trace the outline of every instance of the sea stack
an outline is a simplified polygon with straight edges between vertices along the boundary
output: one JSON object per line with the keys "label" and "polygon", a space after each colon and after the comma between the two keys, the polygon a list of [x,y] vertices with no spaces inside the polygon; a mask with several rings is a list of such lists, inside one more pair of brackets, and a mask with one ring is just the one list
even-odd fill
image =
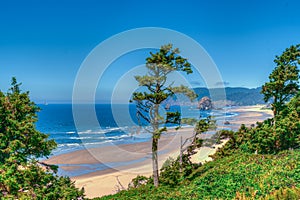
{"label": "sea stack", "polygon": [[206,97],[201,98],[198,103],[198,109],[203,110],[210,110],[214,107],[213,106],[211,99],[209,97],[205,96]]}

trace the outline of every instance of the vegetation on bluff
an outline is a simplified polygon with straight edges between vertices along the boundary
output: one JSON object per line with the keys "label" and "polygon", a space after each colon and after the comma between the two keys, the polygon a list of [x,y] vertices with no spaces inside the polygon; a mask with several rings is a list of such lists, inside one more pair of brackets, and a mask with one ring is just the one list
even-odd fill
{"label": "vegetation on bluff", "polygon": [[[235,154],[215,161],[206,163],[195,170],[179,184],[175,186],[162,185],[156,188],[149,184],[123,191],[114,195],[107,196],[99,199],[107,200],[112,199],[118,200],[127,199],[201,199],[276,199],[276,194],[283,190],[289,190],[288,194],[281,199],[288,199],[285,197],[300,197],[300,151],[285,151],[275,155],[261,155],[249,154],[241,152]],[[293,200],[298,198],[289,198]]]}
{"label": "vegetation on bluff", "polygon": [[[276,56],[275,62],[277,66],[271,74],[270,79],[261,89],[266,101],[272,101],[272,109],[274,113],[274,118],[266,120],[262,122],[258,122],[256,127],[247,127],[243,124],[237,132],[225,130],[219,132],[217,136],[220,140],[226,138],[230,140],[212,156],[213,160],[202,165],[192,165],[187,156],[185,160],[186,166],[189,170],[188,173],[181,172],[181,174],[175,173],[178,165],[178,160],[168,161],[168,167],[162,167],[161,180],[165,180],[165,184],[161,184],[159,188],[154,188],[151,184],[147,184],[147,179],[135,188],[130,188],[115,195],[106,196],[100,199],[279,199],[300,199],[300,95],[298,86],[299,74],[298,66],[300,63],[300,53],[299,44],[286,49],[281,56]],[[150,177],[148,182],[152,182]]]}

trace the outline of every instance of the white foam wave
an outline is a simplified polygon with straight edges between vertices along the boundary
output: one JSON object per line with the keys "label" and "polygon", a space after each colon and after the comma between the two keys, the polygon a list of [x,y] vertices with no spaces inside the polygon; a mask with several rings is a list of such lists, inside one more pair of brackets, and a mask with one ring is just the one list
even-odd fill
{"label": "white foam wave", "polygon": [[122,127],[106,127],[105,129],[97,130],[92,130],[90,129],[82,131],[79,131],[78,134],[103,134],[115,131],[125,131],[129,128],[126,126]]}
{"label": "white foam wave", "polygon": [[96,142],[83,143],[83,145],[97,145],[106,143],[110,143],[114,141],[112,140],[104,140],[106,141]]}
{"label": "white foam wave", "polygon": [[69,146],[67,147],[76,146],[81,146],[81,144],[77,143],[70,143],[66,144],[59,144],[58,147],[62,147]]}
{"label": "white foam wave", "polygon": [[92,139],[94,137],[70,137],[70,139],[76,139],[74,140],[78,139],[76,140],[87,139]]}
{"label": "white foam wave", "polygon": [[73,131],[69,131],[65,133],[69,134],[75,134],[77,132]]}
{"label": "white foam wave", "polygon": [[107,127],[105,128],[109,131],[115,131],[122,130],[121,127],[117,127],[109,128],[111,127]]}
{"label": "white foam wave", "polygon": [[79,131],[78,134],[91,133],[93,132],[91,131],[93,130],[89,129],[85,131]]}

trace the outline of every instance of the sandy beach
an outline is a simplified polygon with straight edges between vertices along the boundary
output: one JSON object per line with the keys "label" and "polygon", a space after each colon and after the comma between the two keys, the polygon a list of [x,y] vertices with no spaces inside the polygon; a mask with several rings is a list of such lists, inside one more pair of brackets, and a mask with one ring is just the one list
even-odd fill
{"label": "sandy beach", "polygon": [[[84,174],[71,177],[76,182],[76,186],[80,188],[84,187],[86,192],[86,196],[90,198],[102,196],[115,193],[117,189],[121,185],[117,183],[119,181],[125,189],[132,179],[139,175],[149,176],[152,174],[151,153],[151,141],[138,143],[122,145],[114,145],[97,148],[82,150],[52,157],[45,162],[52,164],[58,164],[62,169],[71,173],[77,170],[85,172]],[[229,117],[218,122],[219,128],[230,128],[234,130],[238,129],[241,123],[249,126],[256,123],[256,121],[263,121],[264,119],[272,117],[272,112],[269,110],[261,110],[262,106],[245,106],[243,107],[233,107],[227,110],[227,112],[236,113],[236,115]],[[174,130],[170,130],[162,136],[159,142],[159,164],[161,167],[163,163],[169,156],[174,158],[179,155],[180,145],[180,138],[185,139],[193,134],[193,128],[184,128],[177,131]],[[219,146],[215,146],[215,148],[202,147],[192,158],[193,162],[203,162],[211,160],[208,156],[213,154]],[[230,125],[224,125],[225,120],[229,121]],[[208,134],[203,134],[203,138],[208,137]]]}

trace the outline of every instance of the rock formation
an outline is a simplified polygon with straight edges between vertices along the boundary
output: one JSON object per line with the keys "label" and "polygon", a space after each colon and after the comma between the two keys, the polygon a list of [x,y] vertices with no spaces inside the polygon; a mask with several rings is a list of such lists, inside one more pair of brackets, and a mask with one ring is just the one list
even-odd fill
{"label": "rock formation", "polygon": [[201,98],[198,103],[198,109],[203,110],[210,110],[214,107],[213,106],[211,99],[209,97],[205,96],[206,97]]}

